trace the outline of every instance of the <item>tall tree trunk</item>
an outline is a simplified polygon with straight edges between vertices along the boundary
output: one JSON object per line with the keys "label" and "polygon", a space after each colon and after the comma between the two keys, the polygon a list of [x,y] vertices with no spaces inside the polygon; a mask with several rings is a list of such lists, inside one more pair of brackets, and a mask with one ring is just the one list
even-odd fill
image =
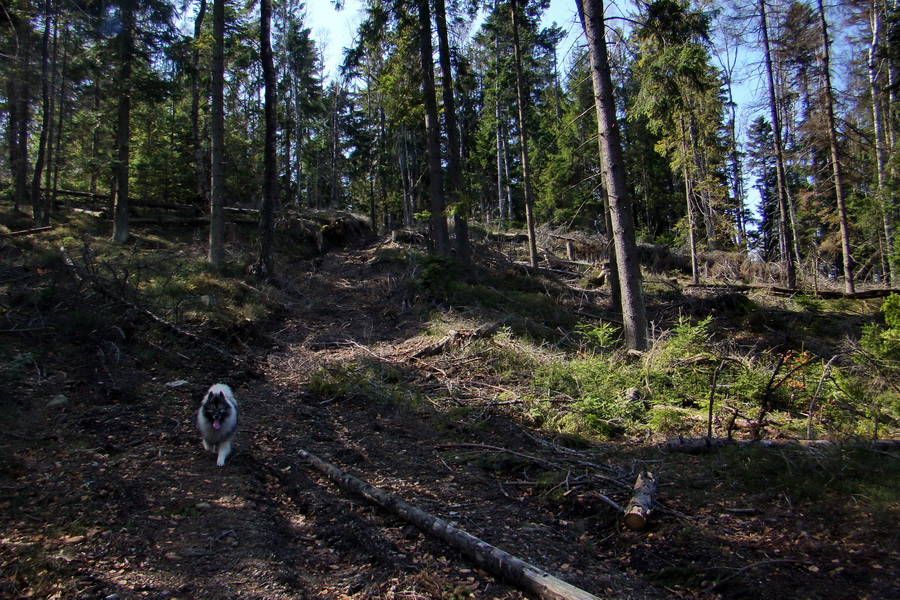
{"label": "tall tree trunk", "polygon": [[519,128],[519,133],[522,161],[522,173],[524,192],[524,200],[529,243],[530,264],[535,269],[538,265],[538,259],[536,239],[531,181],[527,131],[525,113],[527,101],[525,89],[518,26],[519,17],[518,0],[510,0],[513,42]]}
{"label": "tall tree trunk", "polygon": [[[495,82],[496,157],[497,167],[497,184],[499,219],[500,227],[504,227],[507,220],[507,198],[506,191],[509,187],[504,184],[506,171],[505,148],[503,140],[503,129],[501,125],[502,113],[500,103],[500,78],[501,74],[500,63],[500,40],[499,31],[496,31],[494,41],[494,55],[496,67]],[[497,9],[497,0],[495,0],[493,9]]]}
{"label": "tall tree trunk", "polygon": [[764,48],[764,56],[769,97],[769,105],[773,130],[773,142],[775,147],[776,179],[779,214],[781,222],[779,239],[781,255],[785,267],[786,279],[786,286],[790,289],[794,289],[796,285],[795,257],[790,244],[790,218],[787,200],[786,179],[781,126],[775,89],[771,49],[770,45],[765,0],[759,0],[759,8]]}
{"label": "tall tree trunk", "polygon": [[63,56],[60,79],[57,114],[58,113],[56,132],[56,145],[55,160],[53,166],[53,171],[52,190],[49,205],[52,210],[55,206],[57,198],[59,174],[61,172],[63,160],[63,129],[66,116],[66,84],[68,76],[68,50],[70,31],[70,22],[64,20],[63,47]]}
{"label": "tall tree trunk", "polygon": [[220,266],[225,261],[224,218],[224,54],[225,0],[213,0],[213,42],[211,62],[211,105],[210,122],[211,144],[211,168],[209,252],[208,259],[213,266]]}
{"label": "tall tree trunk", "polygon": [[191,131],[194,153],[194,168],[196,180],[197,203],[204,205],[209,201],[209,174],[207,164],[207,156],[204,146],[201,124],[200,107],[201,103],[200,70],[199,60],[200,56],[200,41],[203,23],[207,9],[207,0],[200,0],[198,11],[194,24],[194,33],[192,43],[191,100]]}
{"label": "tall tree trunk", "polygon": [[604,5],[602,0],[579,0],[579,14],[588,44],[598,126],[602,174],[606,182],[616,259],[619,274],[626,347],[643,352],[648,346],[648,324],[643,297],[640,268],[630,199],[626,182],[622,144],[616,118],[616,109],[605,37]]}
{"label": "tall tree trunk", "polygon": [[42,37],[41,50],[42,118],[37,156],[35,162],[31,185],[31,196],[34,222],[37,227],[46,225],[47,217],[41,191],[41,183],[47,150],[49,134],[53,123],[53,104],[49,73],[50,65],[50,32],[52,25],[52,3],[48,0],[44,4],[44,31]]}
{"label": "tall tree trunk", "polygon": [[116,144],[116,171],[117,191],[115,197],[113,232],[112,240],[116,243],[124,243],[129,238],[129,196],[130,124],[132,77],[134,54],[134,0],[123,0],[121,5],[122,13],[122,31],[120,35],[119,95]]}
{"label": "tall tree trunk", "polygon": [[264,161],[263,194],[259,218],[259,255],[256,267],[256,276],[263,280],[271,280],[274,276],[274,215],[278,194],[277,129],[276,98],[276,78],[271,43],[272,0],[260,0],[260,39],[261,57],[264,85],[264,104],[265,126]]}
{"label": "tall tree trunk", "polygon": [[843,259],[843,265],[845,281],[845,289],[848,294],[854,293],[855,289],[852,258],[850,245],[849,226],[843,189],[843,177],[840,152],[837,135],[837,130],[834,112],[834,100],[830,72],[830,41],[823,0],[818,0],[819,17],[822,40],[822,52],[821,57],[826,116],[831,158],[833,178],[840,230]]}
{"label": "tall tree trunk", "polygon": [[735,202],[735,223],[737,230],[737,244],[743,249],[746,243],[745,198],[744,186],[737,131],[737,105],[733,97],[732,83],[730,77],[726,83],[727,105],[730,112],[730,117],[728,127],[731,148],[728,157],[732,180],[732,190]]}
{"label": "tall tree trunk", "polygon": [[451,59],[445,1],[441,0],[434,0],[435,12],[435,20],[438,37],[438,49],[441,72],[442,93],[444,108],[444,117],[448,143],[449,202],[453,210],[456,258],[464,263],[470,262],[470,253],[468,235],[468,203],[463,194],[463,175],[460,136],[457,122]]}
{"label": "tall tree trunk", "polygon": [[17,212],[29,203],[29,195],[28,174],[29,168],[28,131],[30,126],[29,91],[29,49],[27,45],[20,49],[22,53],[13,61],[7,84],[8,124],[7,134],[9,146],[10,163],[13,177],[14,207]]}
{"label": "tall tree trunk", "polygon": [[881,37],[883,21],[882,5],[881,0],[872,0],[870,12],[870,23],[871,37],[868,55],[868,70],[870,90],[872,101],[872,111],[876,156],[876,175],[878,199],[881,206],[885,241],[884,261],[886,268],[885,274],[889,284],[896,282],[896,272],[894,256],[894,200],[887,192],[886,187],[887,164],[885,146],[884,117],[882,108],[883,96],[883,87],[881,83],[880,67],[883,63],[879,55],[882,50],[882,41]]}
{"label": "tall tree trunk", "polygon": [[431,14],[428,0],[417,0],[420,50],[423,83],[422,87],[425,116],[425,124],[427,140],[427,157],[429,168],[429,179],[431,218],[431,231],[435,254],[449,256],[449,234],[445,212],[446,208],[441,160],[440,126],[437,107],[431,29]]}

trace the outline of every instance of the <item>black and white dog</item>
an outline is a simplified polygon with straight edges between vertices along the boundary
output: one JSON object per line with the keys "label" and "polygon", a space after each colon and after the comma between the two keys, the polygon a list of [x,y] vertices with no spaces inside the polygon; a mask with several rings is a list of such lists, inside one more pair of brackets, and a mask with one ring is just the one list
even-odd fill
{"label": "black and white dog", "polygon": [[197,417],[197,427],[202,437],[205,450],[218,453],[217,466],[224,466],[227,457],[231,450],[231,443],[236,433],[238,421],[238,403],[230,387],[224,384],[215,384],[209,389],[202,402]]}

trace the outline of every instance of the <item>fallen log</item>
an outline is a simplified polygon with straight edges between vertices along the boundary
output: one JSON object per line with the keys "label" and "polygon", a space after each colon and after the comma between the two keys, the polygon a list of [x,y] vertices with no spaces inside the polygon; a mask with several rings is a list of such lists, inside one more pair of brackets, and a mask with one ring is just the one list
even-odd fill
{"label": "fallen log", "polygon": [[596,596],[557,578],[545,571],[529,564],[514,556],[479,539],[441,519],[433,516],[346,472],[303,449],[298,454],[308,465],[325,475],[343,489],[357,494],[398,516],[425,532],[442,540],[474,562],[477,566],[521,589],[545,600],[600,600]]}
{"label": "fallen log", "polygon": [[632,497],[625,509],[623,520],[624,525],[630,529],[636,531],[643,530],[646,526],[653,509],[654,498],[658,488],[657,482],[655,476],[649,472],[645,472],[638,475],[634,485],[634,492]]}
{"label": "fallen log", "polygon": [[49,231],[54,229],[55,225],[49,225],[23,230],[11,231],[3,236],[9,238],[18,237],[23,237],[38,233]]}

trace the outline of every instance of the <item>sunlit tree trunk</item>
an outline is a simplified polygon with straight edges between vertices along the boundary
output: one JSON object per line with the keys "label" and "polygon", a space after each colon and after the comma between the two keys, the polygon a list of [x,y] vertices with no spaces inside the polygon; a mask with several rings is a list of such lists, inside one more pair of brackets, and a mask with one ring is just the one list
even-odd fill
{"label": "sunlit tree trunk", "polygon": [[418,17],[420,52],[422,71],[422,89],[425,112],[425,123],[427,142],[427,158],[428,162],[431,218],[431,231],[435,254],[447,256],[450,252],[449,235],[445,211],[446,205],[443,182],[440,134],[440,126],[437,107],[431,29],[431,13],[428,0],[418,0]]}
{"label": "sunlit tree trunk", "polygon": [[885,239],[884,260],[887,269],[885,273],[890,284],[896,281],[896,271],[894,257],[894,199],[887,193],[886,186],[887,165],[885,145],[884,117],[882,107],[883,98],[882,79],[880,74],[882,37],[883,14],[880,0],[872,0],[869,18],[871,35],[867,64],[872,105],[874,136],[876,152],[876,177],[878,198],[881,205]]}
{"label": "sunlit tree trunk", "polygon": [[438,51],[441,70],[441,83],[444,108],[444,116],[448,145],[449,201],[453,209],[456,258],[467,264],[470,259],[468,232],[468,204],[463,194],[463,174],[460,137],[457,121],[451,58],[447,22],[446,9],[444,0],[434,0],[436,29],[438,36]]}
{"label": "sunlit tree trunk", "polygon": [[532,192],[527,130],[525,117],[527,100],[525,91],[518,26],[518,0],[510,0],[515,71],[518,113],[519,136],[522,160],[522,173],[526,222],[528,232],[530,264],[535,269],[538,265],[538,259],[534,215],[534,202]]}
{"label": "sunlit tree trunk", "polygon": [[605,36],[604,6],[602,0],[579,0],[578,9],[587,40],[597,116],[602,173],[606,185],[622,302],[622,311],[625,330],[625,343],[629,349],[642,351],[648,348],[648,324],[643,296],[640,267],[634,228],[631,203],[626,182],[622,143],[616,118],[616,110]]}
{"label": "sunlit tree trunk", "polygon": [[786,286],[790,289],[796,288],[796,279],[795,260],[790,241],[790,217],[787,200],[786,179],[784,163],[784,155],[779,114],[775,89],[774,77],[765,0],[759,0],[759,9],[761,24],[761,31],[763,38],[765,67],[769,97],[769,106],[772,122],[776,169],[776,180],[779,214],[781,222],[779,240],[781,256],[785,266]]}
{"label": "sunlit tree trunk", "polygon": [[845,289],[848,294],[855,292],[854,277],[849,235],[849,227],[843,188],[843,174],[834,113],[834,100],[830,72],[830,42],[823,0],[818,0],[819,15],[822,40],[822,52],[821,56],[823,84],[828,135],[830,148],[833,178],[840,230],[842,248],[845,283]]}

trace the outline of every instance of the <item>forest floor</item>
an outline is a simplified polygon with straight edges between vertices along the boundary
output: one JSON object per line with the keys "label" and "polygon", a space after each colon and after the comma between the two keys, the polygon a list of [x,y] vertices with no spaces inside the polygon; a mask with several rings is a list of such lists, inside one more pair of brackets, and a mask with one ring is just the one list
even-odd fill
{"label": "forest floor", "polygon": [[[548,432],[532,429],[511,417],[488,393],[469,394],[471,406],[462,407],[451,390],[468,385],[466,370],[426,351],[437,340],[422,329],[427,309],[408,305],[395,277],[375,257],[383,239],[295,264],[270,302],[274,312],[266,327],[240,348],[238,365],[197,346],[192,354],[121,343],[97,350],[51,352],[2,387],[0,442],[0,598],[167,599],[514,599],[531,597],[478,568],[447,545],[336,486],[304,465],[297,453],[304,449],[408,502],[576,586],[603,598],[899,598],[900,580],[897,509],[869,511],[864,497],[797,502],[785,494],[747,493],[730,478],[724,458],[668,453],[651,443],[629,441],[566,449]],[[223,469],[202,448],[192,420],[205,389],[217,380],[232,384],[240,403],[240,428],[234,452]],[[426,406],[413,406],[356,393],[327,396],[309,389],[310,377],[362,361],[392,372],[398,386],[425,391]],[[625,504],[635,475],[648,467],[659,476],[661,508],[645,531],[626,530],[603,497]],[[5,356],[27,356],[28,338],[6,332],[1,337]],[[779,468],[790,472],[795,467],[791,453],[779,450]],[[873,456],[876,462],[897,464],[897,453]],[[485,378],[478,389],[488,391],[492,382]],[[898,485],[896,467],[887,474]]]}

